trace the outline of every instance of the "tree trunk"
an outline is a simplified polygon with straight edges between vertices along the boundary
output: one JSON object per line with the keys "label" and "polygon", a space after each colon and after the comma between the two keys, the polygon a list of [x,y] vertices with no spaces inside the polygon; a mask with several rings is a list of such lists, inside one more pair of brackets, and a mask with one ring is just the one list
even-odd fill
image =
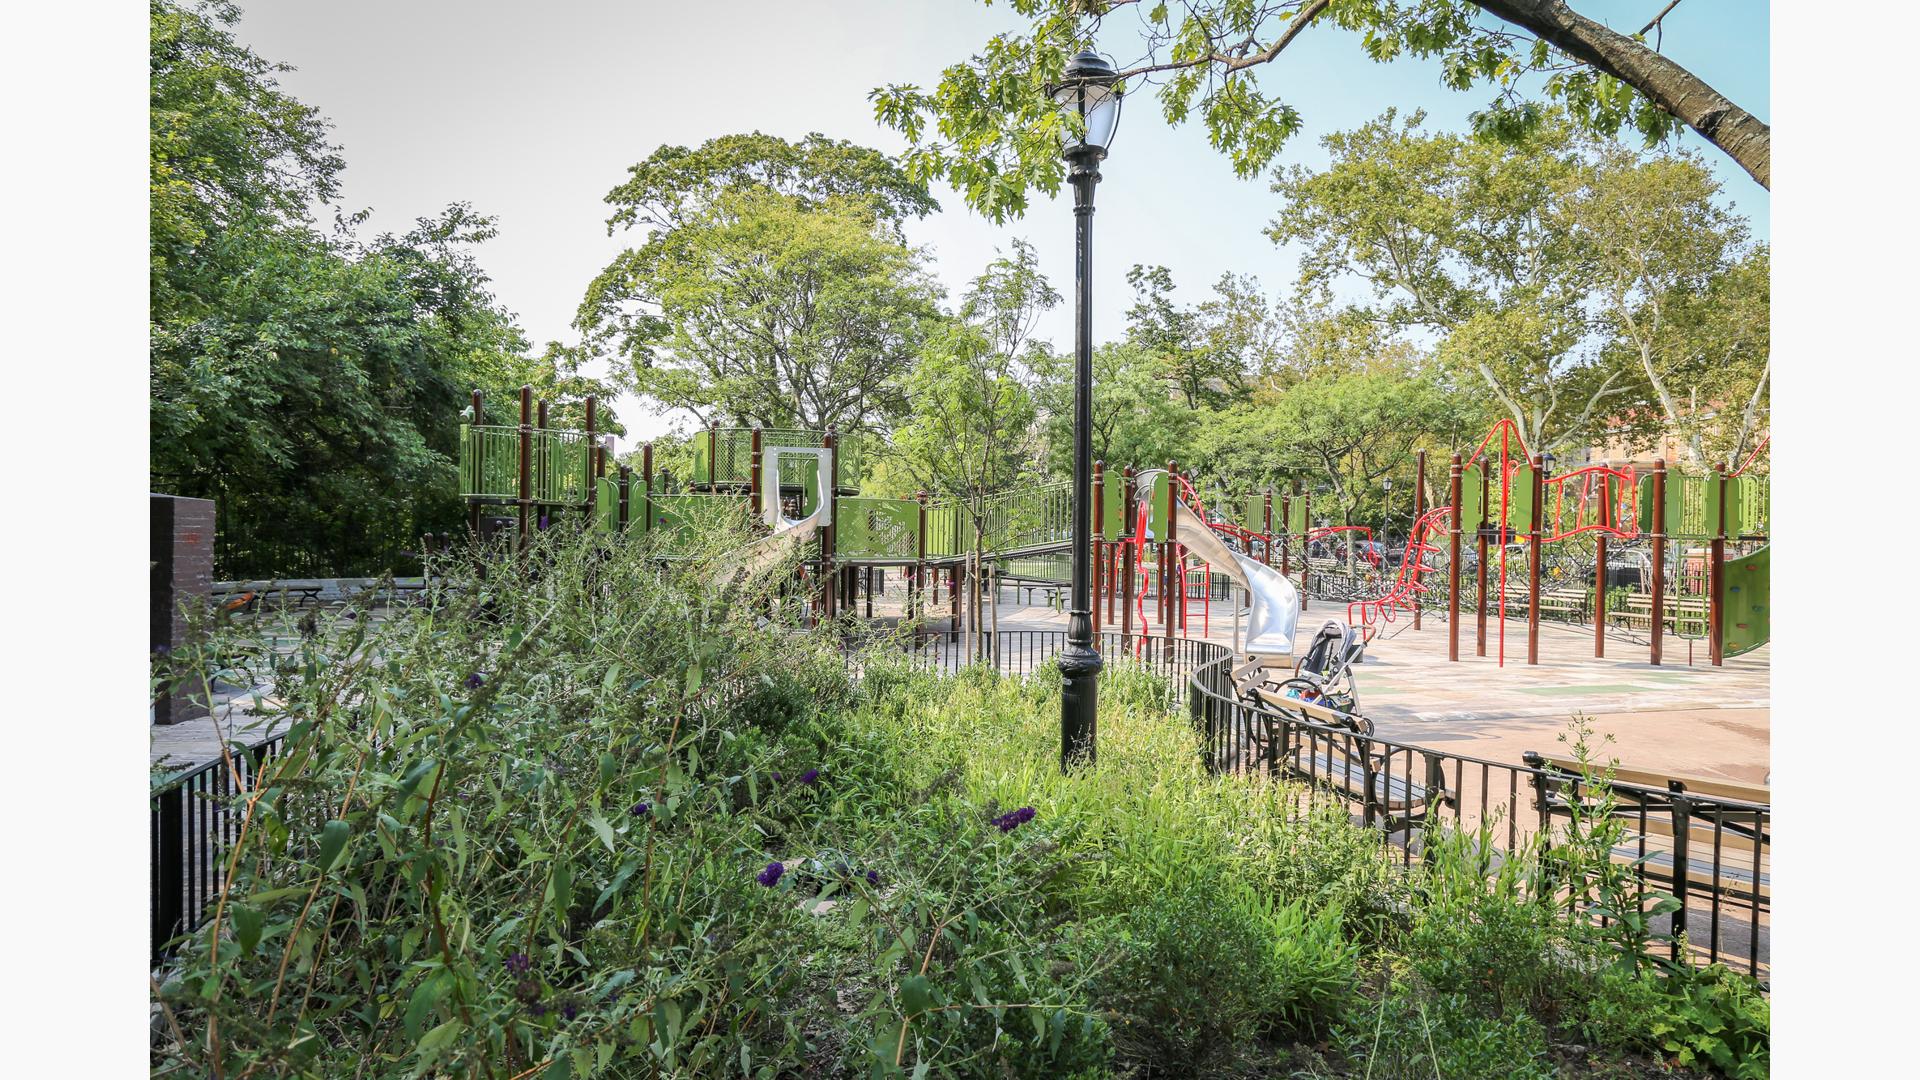
{"label": "tree trunk", "polygon": [[1503,20],[1521,26],[1576,59],[1633,86],[1662,109],[1689,126],[1741,165],[1761,186],[1770,189],[1770,127],[1736,105],[1697,76],[1641,42],[1571,10],[1563,0],[1474,0],[1477,6]]}

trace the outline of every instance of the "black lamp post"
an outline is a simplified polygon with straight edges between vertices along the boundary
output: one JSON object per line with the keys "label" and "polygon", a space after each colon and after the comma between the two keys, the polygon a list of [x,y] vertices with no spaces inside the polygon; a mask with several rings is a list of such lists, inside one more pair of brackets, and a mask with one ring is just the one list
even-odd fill
{"label": "black lamp post", "polygon": [[1061,764],[1064,771],[1078,762],[1091,763],[1095,758],[1098,674],[1104,664],[1093,642],[1090,593],[1091,418],[1091,232],[1095,185],[1100,181],[1099,169],[1117,125],[1122,91],[1116,69],[1089,48],[1072,57],[1052,97],[1070,117],[1069,145],[1064,153],[1074,194],[1077,242],[1075,311],[1074,440],[1071,537],[1072,547],[1072,577],[1067,645],[1058,662],[1063,675]]}

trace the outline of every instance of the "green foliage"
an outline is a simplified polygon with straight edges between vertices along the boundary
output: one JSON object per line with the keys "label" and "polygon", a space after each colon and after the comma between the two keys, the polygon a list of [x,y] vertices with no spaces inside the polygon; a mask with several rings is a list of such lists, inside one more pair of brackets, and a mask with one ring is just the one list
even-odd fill
{"label": "green foliage", "polygon": [[903,407],[897,383],[919,348],[939,294],[919,252],[904,245],[901,221],[937,208],[921,184],[904,176],[884,154],[814,135],[799,145],[757,134],[716,138],[696,150],[667,146],[632,168],[630,178],[606,197],[615,210],[608,229],[646,228],[646,242],[621,252],[590,284],[575,321],[592,348],[612,352],[622,382],[667,407],[691,409],[703,420],[777,427],[864,429],[896,418]]}
{"label": "green foliage", "polygon": [[355,239],[364,215],[342,219],[329,235],[311,226],[309,207],[334,196],[342,163],[317,112],[277,90],[273,66],[238,44],[224,27],[238,16],[231,4],[194,10],[159,1],[151,7],[152,201],[150,339],[150,468],[154,490],[216,500],[220,514],[218,572],[237,576],[366,574],[418,568],[403,552],[418,549],[421,533],[454,530],[463,518],[453,488],[457,418],[469,388],[481,388],[499,408],[522,381],[559,395],[562,419],[588,393],[607,393],[556,350],[535,358],[511,316],[499,307],[470,251],[493,235],[493,221],[458,202],[404,234]]}
{"label": "green foliage", "polygon": [[1718,966],[1701,969],[1680,969],[1669,972],[1608,970],[1602,973],[1570,1023],[1583,1037],[1604,1046],[1658,1054],[1684,1067],[1703,1068],[1736,1080],[1758,1080],[1769,1075],[1770,1041],[1770,1007],[1767,999],[1746,979]]}
{"label": "green foliage", "polygon": [[[969,206],[998,223],[1024,213],[1032,190],[1055,194],[1064,175],[1059,154],[1074,133],[1049,96],[1073,51],[1098,40],[1140,59],[1121,71],[1126,92],[1140,98],[1151,88],[1165,122],[1174,126],[1195,119],[1242,179],[1261,175],[1305,123],[1302,113],[1263,77],[1299,35],[1346,30],[1371,60],[1385,64],[1403,56],[1438,59],[1446,86],[1461,91],[1487,86],[1496,96],[1474,119],[1475,132],[1488,142],[1520,144],[1551,124],[1556,105],[1582,133],[1609,137],[1631,126],[1650,148],[1670,138],[1679,122],[1645,96],[1657,84],[1669,95],[1705,90],[1691,74],[1633,72],[1634,86],[1591,65],[1592,50],[1571,56],[1521,28],[1529,14],[1552,24],[1579,20],[1556,5],[1513,5],[1454,0],[1341,0],[1332,4],[1294,0],[1220,0],[1184,5],[1118,5],[1080,0],[1018,0],[1011,6],[1026,22],[1020,31],[996,35],[966,60],[947,67],[932,91],[912,84],[890,84],[871,92],[876,119],[912,143],[904,167],[916,180],[944,179],[962,193]],[[1580,35],[1558,30],[1562,44],[1585,36],[1602,37],[1616,50],[1632,43],[1595,23],[1583,20]],[[1123,25],[1108,31],[1106,18],[1124,13]]]}
{"label": "green foliage", "polygon": [[1336,1033],[1335,1044],[1365,1075],[1390,1080],[1425,1080],[1432,1077],[1468,1077],[1504,1080],[1553,1080],[1558,1074],[1549,1055],[1547,1032],[1541,1023],[1522,1012],[1491,1016],[1463,995],[1423,991],[1414,984],[1396,981],[1372,1010],[1361,1013]]}

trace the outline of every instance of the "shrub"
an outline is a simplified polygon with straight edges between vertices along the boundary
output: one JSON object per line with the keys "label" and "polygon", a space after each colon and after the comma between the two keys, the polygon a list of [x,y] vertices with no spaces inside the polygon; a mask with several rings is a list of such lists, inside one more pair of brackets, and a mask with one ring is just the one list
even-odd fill
{"label": "shrub", "polygon": [[1544,1027],[1525,1013],[1489,1014],[1464,995],[1426,992],[1409,983],[1395,982],[1373,1008],[1336,1032],[1335,1042],[1341,1052],[1369,1077],[1381,1080],[1429,1080],[1434,1077],[1470,1077],[1479,1080],[1552,1080],[1555,1076]]}
{"label": "shrub", "polygon": [[1602,973],[1570,1022],[1580,1036],[1604,1047],[1648,1052],[1665,1057],[1682,1066],[1705,1068],[1735,1080],[1766,1077],[1770,1067],[1770,1008],[1767,1000],[1750,979],[1716,965],[1705,969],[1685,968],[1662,974],[1658,971],[1613,969]]}

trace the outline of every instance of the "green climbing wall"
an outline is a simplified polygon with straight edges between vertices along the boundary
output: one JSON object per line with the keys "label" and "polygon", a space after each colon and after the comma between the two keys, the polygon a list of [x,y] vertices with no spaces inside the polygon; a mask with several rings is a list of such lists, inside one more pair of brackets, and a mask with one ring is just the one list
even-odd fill
{"label": "green climbing wall", "polygon": [[1770,635],[1770,546],[1762,546],[1751,554],[1727,561],[1725,565],[1723,604],[1723,656],[1738,656],[1768,642]]}

